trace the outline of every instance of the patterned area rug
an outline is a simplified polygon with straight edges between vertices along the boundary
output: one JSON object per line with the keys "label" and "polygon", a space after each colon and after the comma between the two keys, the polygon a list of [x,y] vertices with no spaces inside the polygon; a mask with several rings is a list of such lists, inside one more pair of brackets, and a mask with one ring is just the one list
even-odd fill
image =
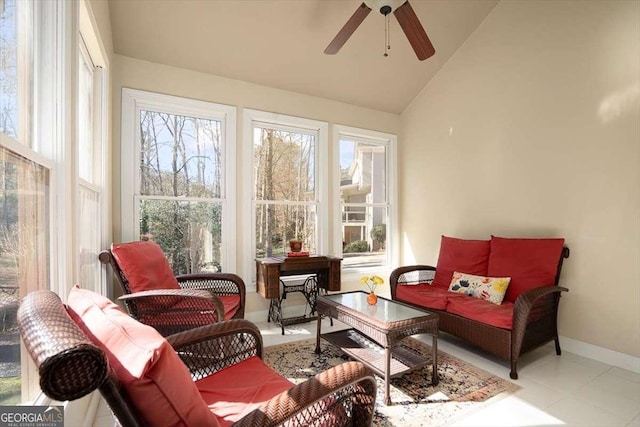
{"label": "patterned area rug", "polygon": [[[443,352],[438,352],[439,385],[431,386],[430,366],[412,371],[391,380],[391,406],[384,405],[384,381],[378,376],[378,393],[373,426],[436,426],[449,424],[485,406],[490,401],[498,400],[519,389],[517,385],[493,375]],[[338,348],[325,341],[321,341],[322,354],[315,355],[315,338],[264,348],[264,361],[294,383],[299,383],[328,368],[348,360]],[[427,356],[431,351],[430,347],[414,339],[410,338],[403,341],[404,345]]]}

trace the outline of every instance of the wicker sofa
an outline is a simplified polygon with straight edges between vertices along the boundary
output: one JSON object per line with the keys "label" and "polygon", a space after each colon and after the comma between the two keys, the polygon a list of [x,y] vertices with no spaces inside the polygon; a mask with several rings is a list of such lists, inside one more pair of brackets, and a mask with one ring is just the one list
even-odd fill
{"label": "wicker sofa", "polygon": [[[421,265],[402,266],[392,271],[390,281],[392,299],[404,302],[440,314],[439,330],[455,336],[510,362],[510,378],[517,379],[517,361],[521,355],[554,340],[557,355],[561,354],[557,328],[557,317],[560,295],[569,289],[558,286],[563,260],[569,256],[569,249],[564,246],[564,239],[513,239],[492,236],[491,240],[465,240],[443,236],[437,266]],[[487,280],[498,277],[510,279],[502,303],[496,304],[479,297],[473,298],[463,293],[453,292],[455,282],[460,273],[482,276]]]}

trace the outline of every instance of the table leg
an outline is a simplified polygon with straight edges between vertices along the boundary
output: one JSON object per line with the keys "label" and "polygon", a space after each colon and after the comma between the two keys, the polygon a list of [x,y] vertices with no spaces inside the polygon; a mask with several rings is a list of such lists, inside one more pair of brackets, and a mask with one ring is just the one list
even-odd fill
{"label": "table leg", "polygon": [[437,335],[433,335],[432,338],[432,360],[433,364],[432,371],[432,385],[436,386],[439,382],[438,370],[437,355]]}
{"label": "table leg", "polygon": [[321,351],[320,346],[321,327],[322,315],[318,312],[317,319],[317,323],[316,344],[315,353],[319,355]]}
{"label": "table leg", "polygon": [[385,350],[386,359],[385,370],[384,380],[385,384],[385,405],[391,405],[390,390],[390,378],[389,380],[390,372],[390,365],[392,352],[390,347],[386,347]]}

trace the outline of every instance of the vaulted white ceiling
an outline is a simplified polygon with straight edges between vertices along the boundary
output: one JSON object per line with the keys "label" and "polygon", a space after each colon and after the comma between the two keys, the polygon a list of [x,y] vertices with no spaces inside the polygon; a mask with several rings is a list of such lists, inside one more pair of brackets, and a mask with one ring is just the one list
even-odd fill
{"label": "vaulted white ceiling", "polygon": [[418,60],[394,17],[390,17],[390,35],[391,49],[388,57],[384,57],[384,16],[373,10],[337,55],[327,55],[322,52],[360,4],[362,0],[109,0],[114,49],[117,54],[330,99],[392,113],[401,113],[450,57],[474,31],[497,4],[498,0],[409,0],[435,47],[436,55],[424,61]]}

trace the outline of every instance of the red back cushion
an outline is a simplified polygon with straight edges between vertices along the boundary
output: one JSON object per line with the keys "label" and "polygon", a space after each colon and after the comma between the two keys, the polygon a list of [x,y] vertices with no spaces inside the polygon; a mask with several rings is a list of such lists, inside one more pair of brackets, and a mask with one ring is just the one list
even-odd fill
{"label": "red back cushion", "polygon": [[453,272],[457,271],[480,276],[487,276],[487,272],[490,246],[490,241],[486,240],[467,240],[442,236],[439,256],[436,268],[436,272],[432,286],[448,289],[451,283]]}
{"label": "red back cushion", "polygon": [[149,241],[137,241],[128,243],[112,244],[111,249],[112,254],[129,282],[130,290],[133,293],[146,290],[165,289],[179,289],[178,283],[164,253],[157,243]]}
{"label": "red back cushion", "polygon": [[541,286],[554,285],[559,261],[562,253],[564,242],[564,238],[531,238],[527,239],[519,238],[506,238],[491,236],[491,252],[489,258],[488,275],[495,277],[509,276],[511,280],[504,300],[514,302],[520,293]]}
{"label": "red back cushion", "polygon": [[218,426],[217,420],[209,410],[191,378],[189,371],[168,342],[153,328],[138,322],[126,314],[115,304],[105,297],[90,291],[81,289],[76,285],[72,290],[68,299],[69,313],[74,320],[95,343],[104,350],[114,374],[145,421],[149,425],[176,426],[192,425],[196,426],[205,425]]}

